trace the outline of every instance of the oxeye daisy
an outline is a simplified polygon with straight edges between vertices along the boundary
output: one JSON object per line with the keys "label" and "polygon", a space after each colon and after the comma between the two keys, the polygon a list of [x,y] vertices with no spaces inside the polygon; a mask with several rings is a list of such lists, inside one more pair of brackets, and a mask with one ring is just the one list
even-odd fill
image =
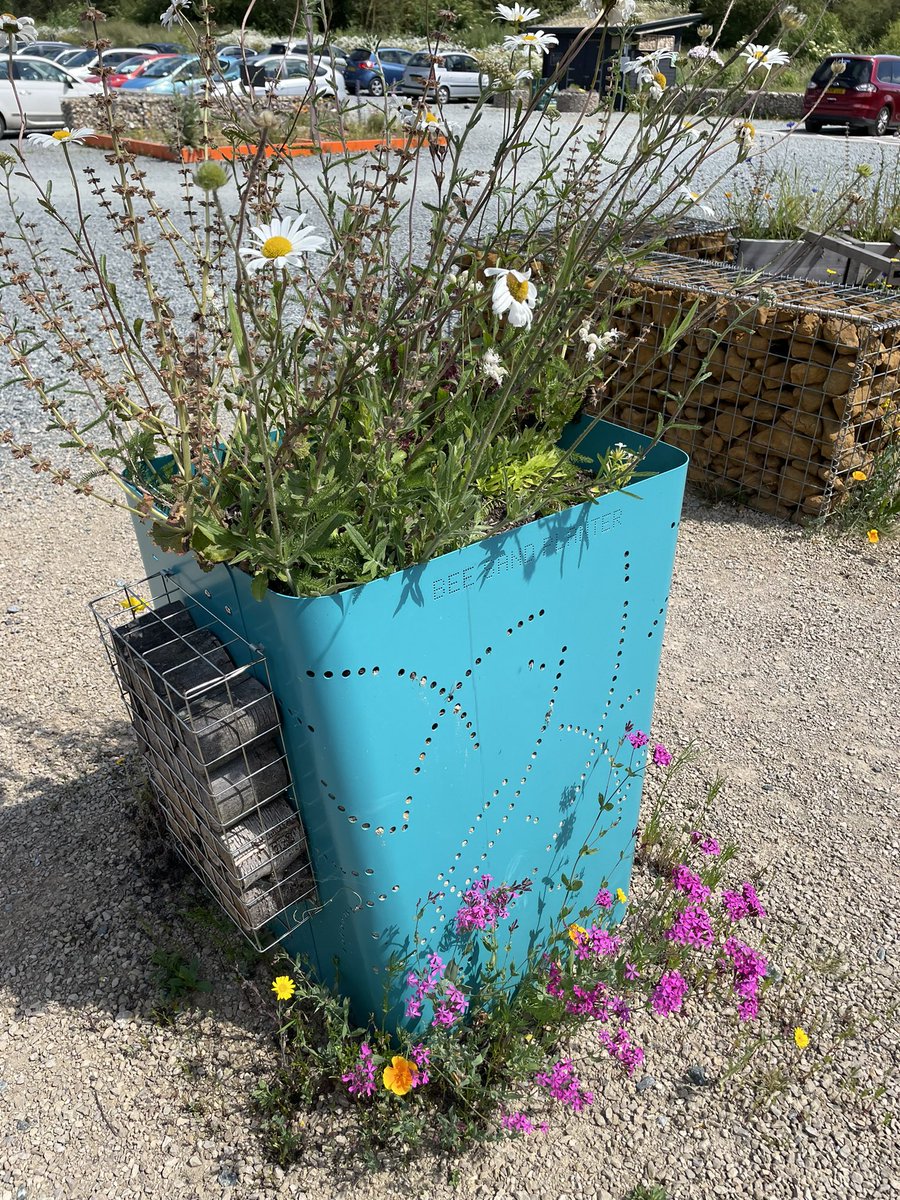
{"label": "oxeye daisy", "polygon": [[51,134],[30,134],[27,140],[41,146],[56,148],[65,144],[81,144],[84,139],[93,135],[94,129],[87,127],[80,127],[72,131],[64,127]]}
{"label": "oxeye daisy", "polygon": [[537,50],[543,54],[547,53],[551,47],[558,44],[558,39],[555,35],[539,31],[535,33],[525,33],[507,36],[504,40],[503,50],[513,51],[523,48]]}
{"label": "oxeye daisy", "polygon": [[787,65],[790,61],[789,54],[777,47],[752,43],[747,45],[742,53],[742,57],[747,61],[751,68],[763,67],[768,71],[774,66],[780,66]]}
{"label": "oxeye daisy", "polygon": [[183,14],[190,6],[190,0],[170,0],[169,6],[160,17],[160,22],[166,29],[171,29],[174,25],[182,23],[184,18]]}
{"label": "oxeye daisy", "polygon": [[701,194],[693,191],[685,185],[681,185],[679,193],[683,199],[689,203],[695,205],[705,216],[714,217],[714,212],[710,207],[701,203]]}
{"label": "oxeye daisy", "polygon": [[305,224],[306,217],[301,214],[288,219],[275,218],[267,224],[251,227],[250,234],[257,242],[255,246],[243,247],[239,251],[249,272],[257,272],[269,266],[284,268],[297,265],[302,255],[308,252],[320,250],[325,244],[325,239],[314,232],[313,228]]}
{"label": "oxeye daisy", "polygon": [[530,282],[531,270],[519,271],[509,268],[498,267],[485,269],[484,275],[494,278],[492,301],[493,312],[498,315],[506,315],[509,324],[514,327],[530,327],[533,317],[533,309],[537,296],[537,291],[534,284]]}
{"label": "oxeye daisy", "polygon": [[497,4],[495,11],[496,15],[495,19],[501,19],[515,24],[519,24],[536,20],[541,16],[539,10],[523,6],[515,2],[512,6]]}

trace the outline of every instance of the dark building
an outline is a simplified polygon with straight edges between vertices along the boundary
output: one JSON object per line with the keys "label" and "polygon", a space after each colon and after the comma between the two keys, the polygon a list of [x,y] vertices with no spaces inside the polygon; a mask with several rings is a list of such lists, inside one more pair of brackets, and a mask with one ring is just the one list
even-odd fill
{"label": "dark building", "polygon": [[[560,88],[575,86],[588,90],[598,90],[602,96],[620,87],[618,78],[612,78],[626,37],[625,57],[630,58],[653,52],[661,52],[660,69],[670,83],[674,80],[674,67],[665,54],[679,51],[684,31],[704,21],[701,13],[690,13],[644,22],[626,30],[600,27],[591,33],[575,53],[559,83]],[[564,57],[568,56],[574,44],[584,37],[589,22],[586,18],[578,24],[574,22],[553,26],[541,26],[545,32],[557,36],[558,44],[543,57],[543,78],[553,77]]]}

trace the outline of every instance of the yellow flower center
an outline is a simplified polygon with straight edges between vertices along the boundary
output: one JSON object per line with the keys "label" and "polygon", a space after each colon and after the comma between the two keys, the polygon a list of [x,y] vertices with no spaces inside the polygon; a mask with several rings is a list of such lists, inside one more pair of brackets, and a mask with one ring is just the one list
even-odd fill
{"label": "yellow flower center", "polygon": [[528,33],[521,35],[522,43],[535,43],[537,39],[536,35]]}
{"label": "yellow flower center", "polygon": [[68,129],[62,129],[54,132],[51,136],[56,140],[61,141],[65,141],[70,139],[72,135]]}
{"label": "yellow flower center", "polygon": [[514,300],[520,303],[524,303],[528,297],[529,284],[529,280],[520,280],[510,272],[506,278],[507,287]]}
{"label": "yellow flower center", "polygon": [[270,236],[263,244],[261,250],[263,257],[270,259],[275,259],[285,256],[291,252],[292,244],[287,238],[280,236]]}
{"label": "yellow flower center", "polygon": [[662,72],[655,72],[653,76],[653,80],[661,89],[665,89],[667,85],[667,80],[665,76]]}
{"label": "yellow flower center", "polygon": [[766,57],[766,50],[758,50],[754,52],[754,58],[758,61],[763,61]]}
{"label": "yellow flower center", "polygon": [[439,119],[436,115],[428,111],[425,116],[425,123],[437,123]]}

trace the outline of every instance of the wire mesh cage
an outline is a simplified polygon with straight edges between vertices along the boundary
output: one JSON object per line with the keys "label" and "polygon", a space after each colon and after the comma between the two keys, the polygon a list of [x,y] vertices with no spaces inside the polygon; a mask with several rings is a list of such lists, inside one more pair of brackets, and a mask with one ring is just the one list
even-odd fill
{"label": "wire mesh cage", "polygon": [[[750,278],[727,264],[654,253],[643,263],[604,281],[603,288],[617,296],[614,325],[624,334],[607,369],[606,399],[612,402],[611,417],[639,432],[655,432],[660,417],[681,423],[666,432],[666,439],[691,455],[690,478],[715,486],[766,512],[794,518],[825,516],[846,501],[854,487],[869,478],[878,457],[900,433],[900,294],[885,288],[857,289],[815,284],[806,280],[756,274]],[[694,318],[680,338],[671,335],[696,306]]]}
{"label": "wire mesh cage", "polygon": [[176,848],[235,924],[259,951],[268,949],[299,927],[316,909],[317,897],[305,832],[296,810],[291,774],[266,659],[260,651],[228,627],[165,572],[118,589],[90,603],[139,743],[153,792]]}

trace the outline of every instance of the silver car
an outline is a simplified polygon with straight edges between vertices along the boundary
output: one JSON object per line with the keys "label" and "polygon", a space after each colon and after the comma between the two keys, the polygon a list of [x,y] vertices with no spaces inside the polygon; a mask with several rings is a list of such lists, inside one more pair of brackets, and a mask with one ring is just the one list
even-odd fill
{"label": "silver car", "polygon": [[[489,76],[481,72],[476,59],[465,51],[449,50],[441,53],[432,65],[432,54],[425,52],[416,53],[409,59],[397,89],[403,95],[417,97],[425,95],[443,105],[453,99],[478,99],[489,84]],[[434,81],[430,83],[433,64]]]}
{"label": "silver car", "polygon": [[309,57],[303,55],[259,55],[243,66],[241,73],[245,86],[250,85],[255,93],[305,97],[311,92],[319,99],[333,98],[342,105],[346,98],[346,87],[343,76],[331,64],[330,60],[313,60],[311,77]]}
{"label": "silver car", "polygon": [[27,130],[57,129],[64,125],[60,102],[65,98],[96,93],[102,89],[100,84],[84,82],[56,64],[42,58],[17,55],[12,58],[0,58],[0,138],[7,132],[22,129],[22,112]]}

